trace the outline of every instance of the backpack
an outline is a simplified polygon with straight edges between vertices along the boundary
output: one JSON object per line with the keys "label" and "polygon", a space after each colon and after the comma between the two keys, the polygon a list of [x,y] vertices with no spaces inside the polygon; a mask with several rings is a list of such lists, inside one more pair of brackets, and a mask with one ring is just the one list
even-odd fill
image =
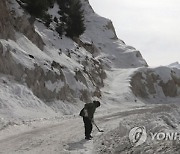
{"label": "backpack", "polygon": [[84,117],[85,116],[84,109],[84,108],[80,111],[79,116]]}

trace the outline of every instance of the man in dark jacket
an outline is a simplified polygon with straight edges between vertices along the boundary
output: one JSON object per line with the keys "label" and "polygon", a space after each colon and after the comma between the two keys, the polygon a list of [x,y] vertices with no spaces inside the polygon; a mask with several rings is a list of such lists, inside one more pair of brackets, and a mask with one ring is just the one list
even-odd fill
{"label": "man in dark jacket", "polygon": [[81,117],[82,115],[85,129],[85,139],[90,140],[92,138],[91,134],[93,126],[92,125],[93,121],[94,123],[94,115],[96,108],[100,106],[100,102],[98,101],[93,101],[93,103],[91,103],[85,104],[84,108],[81,110],[80,115]]}

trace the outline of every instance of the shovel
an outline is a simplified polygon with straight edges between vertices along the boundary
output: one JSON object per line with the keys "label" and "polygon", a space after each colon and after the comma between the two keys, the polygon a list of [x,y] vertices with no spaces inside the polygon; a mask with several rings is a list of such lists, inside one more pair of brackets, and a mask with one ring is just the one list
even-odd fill
{"label": "shovel", "polygon": [[95,125],[99,132],[104,132],[104,131],[99,129],[95,122],[92,123]]}

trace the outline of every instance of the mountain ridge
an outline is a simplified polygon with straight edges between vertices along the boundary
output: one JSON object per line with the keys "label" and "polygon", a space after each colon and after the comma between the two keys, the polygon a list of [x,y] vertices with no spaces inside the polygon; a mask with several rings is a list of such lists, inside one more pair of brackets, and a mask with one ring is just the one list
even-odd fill
{"label": "mountain ridge", "polygon": [[[0,53],[0,73],[4,76],[13,76],[12,82],[19,85],[18,92],[24,93],[32,92],[28,98],[34,100],[38,105],[40,100],[44,105],[51,110],[42,110],[42,115],[46,115],[67,114],[71,114],[78,111],[80,107],[82,107],[84,103],[88,103],[95,99],[106,102],[118,104],[119,102],[130,103],[135,100],[141,99],[146,88],[141,81],[146,79],[133,77],[133,72],[137,70],[142,71],[138,67],[148,71],[147,64],[140,52],[133,47],[127,45],[121,40],[117,38],[112,22],[108,19],[101,17],[95,13],[90,5],[88,0],[81,0],[82,8],[84,11],[84,22],[86,29],[84,33],[79,37],[70,38],[64,35],[60,36],[55,29],[56,22],[51,20],[50,27],[45,26],[45,24],[41,19],[30,16],[19,4],[17,0],[2,0],[0,3],[0,9],[2,13],[0,16],[1,21],[0,26]],[[29,105],[21,107],[21,104],[26,104],[26,98],[19,100],[18,97],[12,107],[4,108],[8,113],[17,108],[22,108],[14,112],[15,115],[23,116],[21,112],[25,113]],[[108,81],[112,80],[111,75],[116,78],[116,74],[120,78],[117,85],[122,86],[127,86],[124,91],[118,92],[115,81],[113,85]],[[48,12],[54,17],[58,16],[59,9],[55,3],[53,8],[49,8]],[[175,96],[179,95],[178,91],[179,81],[177,75],[177,79],[173,81],[173,87],[177,86]],[[6,98],[2,97],[1,106],[6,106]],[[1,84],[3,88],[6,84],[6,81],[1,77]],[[29,118],[33,117],[37,114],[33,110],[31,114],[29,111]],[[15,97],[14,93],[10,91],[8,97]],[[137,83],[142,86],[138,90]],[[106,87],[115,88],[117,92],[112,89]],[[2,117],[6,116],[3,111]],[[8,79],[9,84],[12,79]],[[162,86],[167,85],[164,82]],[[114,94],[111,93],[112,90]]]}

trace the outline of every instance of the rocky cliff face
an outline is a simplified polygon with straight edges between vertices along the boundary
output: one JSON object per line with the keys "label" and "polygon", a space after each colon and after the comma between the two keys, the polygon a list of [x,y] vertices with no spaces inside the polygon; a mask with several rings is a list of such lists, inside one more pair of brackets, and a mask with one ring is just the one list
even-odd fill
{"label": "rocky cliff face", "polygon": [[[0,71],[1,73],[14,76],[16,81],[20,82],[22,84],[26,84],[33,92],[37,96],[42,99],[46,101],[51,101],[55,99],[61,100],[65,100],[71,102],[78,98],[83,101],[89,102],[92,96],[100,97],[99,90],[103,85],[103,80],[106,76],[101,64],[97,61],[89,59],[88,61],[84,61],[84,69],[74,69],[72,73],[66,66],[60,65],[60,63],[53,61],[48,62],[44,60],[43,62],[39,62],[34,56],[29,54],[25,55],[24,60],[29,61],[31,66],[30,68],[26,66],[20,60],[22,59],[17,59],[16,54],[19,54],[20,50],[12,48],[11,44],[2,41],[0,45],[1,45],[0,52]],[[88,65],[96,65],[92,67],[92,68]],[[89,66],[86,70],[85,66]]]}
{"label": "rocky cliff face", "polygon": [[144,66],[148,66],[146,62],[143,58],[139,51],[134,48],[134,47],[126,45],[123,41],[118,39],[111,21],[105,18],[101,17],[94,13],[94,12],[89,4],[90,3],[86,0],[81,0],[81,1],[83,5],[85,20],[86,30],[82,36],[79,38],[83,41],[87,43],[91,44],[97,48],[96,53],[94,53],[94,56],[101,61],[105,68],[134,68]]}
{"label": "rocky cliff face", "polygon": [[[27,16],[28,15],[22,14],[21,15],[15,10],[13,10],[9,4],[14,3],[14,1],[6,0],[2,0],[0,4],[0,21],[1,19],[0,26],[0,38],[3,39],[10,39],[14,40],[16,39],[15,34],[15,32],[23,33],[28,39],[32,41],[32,43],[36,44],[42,51],[43,49],[44,44],[40,36],[36,33],[33,25],[31,25]],[[16,5],[18,5],[17,3]]]}
{"label": "rocky cliff face", "polygon": [[[124,42],[118,39],[111,21],[95,14],[87,0],[81,0],[84,11],[85,23],[86,29],[85,33],[78,38],[70,39],[65,36],[59,37],[58,33],[53,28],[53,20],[48,29],[42,21],[34,19],[23,10],[16,0],[2,0],[0,3],[0,69],[0,73],[13,76],[17,82],[28,87],[34,94],[36,96],[45,102],[48,106],[52,106],[52,102],[59,100],[73,103],[78,101],[89,102],[95,97],[97,98],[101,98],[101,89],[104,85],[104,80],[106,77],[105,69],[115,67],[121,68],[128,67],[128,68],[142,66],[148,66],[138,50],[132,47],[125,45]],[[53,11],[57,13],[58,9]],[[60,104],[54,104],[58,106]]]}
{"label": "rocky cliff face", "polygon": [[15,39],[14,32],[14,28],[12,22],[13,24],[13,19],[10,13],[10,9],[9,11],[6,1],[7,0],[2,0],[0,3],[0,39],[13,39],[13,40]]}
{"label": "rocky cliff face", "polygon": [[[177,68],[161,67],[160,67],[152,69],[153,68],[142,68],[137,70],[132,77],[131,82],[131,88],[134,94],[138,97],[144,98],[147,99],[147,98],[156,99],[158,98],[160,100],[166,99],[168,97],[175,97],[180,96],[180,70]],[[161,102],[156,102],[159,103]]]}
{"label": "rocky cliff face", "polygon": [[[105,18],[98,16],[93,10],[89,4],[88,0],[81,0],[83,11],[84,9],[84,22],[86,30],[80,37],[71,39],[65,36],[59,36],[55,29],[55,24],[53,20],[50,24],[50,27],[47,28],[42,20],[33,18],[23,10],[16,0],[2,0],[0,3],[0,84],[2,96],[0,99],[0,107],[2,111],[0,115],[5,116],[9,116],[17,115],[22,118],[28,110],[27,118],[37,116],[37,110],[46,115],[61,111],[66,114],[71,112],[80,105],[90,102],[94,99],[100,99],[111,102],[127,101],[134,102],[134,95],[141,98],[155,98],[164,99],[167,97],[175,97],[180,95],[180,74],[178,69],[170,68],[156,68],[158,69],[147,68],[147,64],[138,50],[131,46],[127,46],[123,41],[118,39],[111,21]],[[52,18],[57,17],[59,9],[56,4],[48,11]],[[130,80],[131,88],[134,94],[130,93],[128,88],[129,82],[127,78],[134,72]],[[119,90],[125,88],[125,92]],[[128,98],[131,94],[131,99]],[[115,77],[119,79],[114,80]],[[113,82],[111,86],[111,79]],[[127,83],[121,83],[122,81]],[[136,69],[138,67],[142,68]]]}
{"label": "rocky cliff face", "polygon": [[[93,97],[101,98],[101,89],[104,85],[104,80],[106,76],[105,70],[113,68],[129,68],[143,66],[147,66],[147,65],[140,52],[133,47],[126,45],[123,41],[118,39],[111,21],[95,14],[87,0],[81,0],[84,12],[86,31],[78,38],[74,38],[72,40],[64,36],[60,37],[54,29],[53,31],[53,20],[49,29],[41,21],[34,19],[26,13],[24,11],[19,5],[16,0],[8,1],[2,0],[0,3],[0,39],[0,71],[1,73],[13,76],[15,80],[31,89],[35,95],[46,102],[51,102],[54,100],[61,100],[71,102],[79,100],[86,102],[90,102]],[[137,71],[132,77],[131,84],[133,93],[137,96],[144,98],[153,97],[164,96],[174,97],[179,95],[179,78],[177,74],[179,72],[173,70],[165,71],[170,75],[169,80],[165,81],[162,79],[163,75],[154,70],[148,68],[144,68]],[[56,13],[51,16],[55,17]],[[156,69],[163,71],[162,67],[161,69]],[[59,10],[54,10],[55,12]]]}
{"label": "rocky cliff face", "polygon": [[[59,56],[65,56],[62,58],[70,60],[69,63],[74,62],[76,65],[76,67],[71,68],[62,64],[60,60],[56,60],[51,57],[47,57],[50,56],[45,54],[46,58],[42,57],[36,53],[38,52],[44,54],[43,48],[47,45],[40,36],[35,30],[34,24],[29,22],[29,16],[26,15],[15,0],[13,1],[6,1],[2,0],[0,4],[0,8],[1,12],[0,17],[2,19],[0,25],[1,34],[0,49],[0,72],[4,74],[11,75],[15,78],[15,80],[22,84],[26,84],[33,92],[37,96],[46,102],[49,102],[55,100],[61,100],[65,101],[74,102],[78,99],[82,101],[89,102],[91,99],[91,97],[100,97],[101,95],[100,89],[103,85],[103,79],[105,79],[106,75],[100,62],[94,59],[89,53],[92,48],[93,47],[88,47],[85,43],[76,41],[74,48],[77,46],[83,46],[76,48],[80,48],[85,52],[89,52],[85,55],[78,53],[78,59],[76,60],[70,55],[79,51],[70,50],[71,46],[66,45],[66,54],[60,53],[60,49],[56,54]],[[65,38],[63,39],[73,44],[73,41]],[[5,41],[9,39],[12,41]],[[35,51],[35,55],[33,54]]]}

